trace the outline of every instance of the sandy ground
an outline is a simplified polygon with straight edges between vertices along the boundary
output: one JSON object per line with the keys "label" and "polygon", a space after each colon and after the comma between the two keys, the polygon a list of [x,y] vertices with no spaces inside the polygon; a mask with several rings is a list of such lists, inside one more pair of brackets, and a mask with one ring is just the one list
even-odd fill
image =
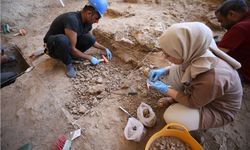
{"label": "sandy ground", "polygon": [[[165,29],[174,23],[188,21],[202,21],[211,27],[217,35],[221,36],[223,32],[220,28],[213,14],[216,7],[219,2],[214,0],[207,1],[193,0],[174,1],[142,0],[112,1],[106,16],[96,25],[93,32],[99,41],[113,51],[115,58],[109,63],[94,67],[76,63],[77,79],[70,79],[66,77],[63,64],[45,55],[33,60],[27,58],[32,52],[42,47],[42,40],[52,20],[58,15],[64,12],[80,10],[87,1],[73,0],[65,0],[66,7],[62,7],[58,1],[39,0],[35,1],[21,0],[17,1],[11,0],[1,0],[2,23],[7,23],[18,28],[26,28],[28,32],[27,36],[12,37],[13,33],[1,35],[1,42],[7,45],[14,43],[18,45],[29,63],[35,67],[32,71],[19,77],[15,83],[7,87],[1,89],[1,149],[14,150],[27,143],[32,143],[35,150],[51,149],[52,145],[60,134],[68,135],[70,131],[81,127],[83,135],[72,143],[72,150],[96,150],[109,149],[132,150],[143,149],[151,135],[165,126],[162,116],[164,109],[157,108],[156,101],[163,96],[153,91],[147,91],[145,83],[146,77],[143,72],[143,68],[151,68],[169,65],[168,61],[163,63],[157,39]],[[223,127],[199,132],[201,145],[208,150],[249,149],[250,127],[248,119],[250,115],[250,86],[244,85],[244,91],[242,108],[235,121]],[[127,121],[127,116],[117,108],[122,106],[135,116],[137,108],[141,102],[145,102],[153,108],[157,117],[157,123],[155,127],[147,129],[147,133],[144,139],[138,143],[125,140],[123,131]],[[136,95],[128,95],[132,91],[136,92]]]}

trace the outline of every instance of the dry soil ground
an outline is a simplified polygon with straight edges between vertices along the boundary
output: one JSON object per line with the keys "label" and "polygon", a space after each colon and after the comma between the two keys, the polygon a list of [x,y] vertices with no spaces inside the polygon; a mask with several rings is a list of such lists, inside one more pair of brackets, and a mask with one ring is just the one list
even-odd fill
{"label": "dry soil ground", "polygon": [[[132,150],[143,149],[150,136],[165,126],[162,116],[164,109],[157,108],[156,102],[162,95],[153,91],[147,91],[145,83],[146,78],[143,73],[143,68],[159,67],[170,63],[163,62],[157,39],[165,29],[174,23],[188,21],[201,21],[210,26],[217,35],[221,36],[223,32],[220,28],[213,14],[216,7],[220,2],[213,0],[208,1],[194,0],[160,0],[128,0],[124,3],[122,0],[110,1],[110,6],[106,16],[95,27],[93,31],[99,42],[113,50],[114,59],[107,64],[102,64],[95,67],[82,64],[76,64],[77,72],[77,79],[70,79],[66,77],[63,64],[44,55],[36,59],[29,59],[28,56],[34,51],[42,47],[42,40],[52,20],[61,13],[80,10],[87,1],[77,0],[65,0],[66,7],[62,7],[58,1],[40,0],[33,1],[25,0],[1,0],[1,23],[7,23],[18,28],[24,28],[28,30],[28,34],[24,36],[12,37],[14,32],[7,34],[1,34],[1,43],[7,46],[16,43],[21,49],[28,62],[35,67],[32,71],[19,77],[15,83],[7,87],[1,89],[1,149],[6,150],[14,150],[26,143],[32,143],[34,150],[50,149],[57,137],[61,134],[67,134],[80,126],[82,130],[82,136],[73,142],[72,149],[77,150],[113,150],[117,149],[124,150]],[[250,87],[244,84],[244,95],[241,111],[234,122],[223,127],[199,132],[202,147],[208,150],[249,149],[250,131],[249,119],[250,115]],[[138,143],[125,140],[123,130],[127,122],[127,116],[118,109],[119,105],[125,107],[131,114],[136,115],[136,109],[142,101],[152,106],[157,115],[157,125],[153,128],[148,128],[146,136],[142,141]],[[130,91],[138,93],[135,95],[128,95]]]}

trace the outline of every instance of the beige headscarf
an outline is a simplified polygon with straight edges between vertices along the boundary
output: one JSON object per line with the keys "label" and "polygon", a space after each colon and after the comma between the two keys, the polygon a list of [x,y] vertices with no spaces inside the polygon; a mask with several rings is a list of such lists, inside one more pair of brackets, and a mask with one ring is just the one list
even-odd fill
{"label": "beige headscarf", "polygon": [[239,69],[241,67],[240,63],[231,57],[226,54],[217,47],[214,40],[213,41],[213,36],[212,32],[209,27],[202,23],[196,22],[189,22],[183,23],[175,24],[168,28],[162,35],[159,39],[160,45],[164,52],[173,57],[179,59],[183,59],[183,63],[181,65],[183,72],[184,72],[181,81],[183,83],[189,82],[198,75],[209,70],[213,68],[216,62],[216,56],[224,60],[229,64],[235,69]]}

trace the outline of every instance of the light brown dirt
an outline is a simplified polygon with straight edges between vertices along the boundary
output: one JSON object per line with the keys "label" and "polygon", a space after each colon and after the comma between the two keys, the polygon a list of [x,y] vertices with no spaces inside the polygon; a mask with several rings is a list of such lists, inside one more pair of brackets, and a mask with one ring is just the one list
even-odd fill
{"label": "light brown dirt", "polygon": [[[165,124],[162,118],[164,110],[156,105],[157,100],[163,96],[158,93],[146,90],[144,68],[158,67],[171,64],[163,61],[157,39],[165,29],[174,23],[188,21],[202,21],[211,27],[217,35],[221,36],[223,32],[220,28],[213,14],[216,7],[219,2],[214,0],[207,1],[195,0],[171,1],[157,0],[128,0],[124,3],[122,0],[110,1],[110,7],[105,17],[96,25],[93,32],[101,43],[111,49],[115,57],[110,63],[94,67],[76,63],[77,73],[77,79],[68,79],[65,74],[65,69],[63,64],[45,55],[33,60],[27,58],[32,52],[42,47],[42,40],[52,21],[56,16],[64,12],[80,10],[87,0],[65,0],[66,7],[62,7],[58,1],[39,0],[35,1],[21,0],[17,1],[11,0],[2,0],[1,5],[1,22],[20,28],[24,28],[28,30],[27,36],[12,37],[13,33],[2,35],[1,43],[16,43],[22,50],[27,59],[36,69],[19,77],[15,83],[1,90],[1,149],[14,150],[29,142],[33,144],[33,149],[38,150],[50,149],[59,134],[66,134],[77,128],[76,124],[82,128],[82,136],[74,141],[72,145],[72,150],[95,150],[110,149],[131,150],[144,149],[146,143],[152,134],[163,128]],[[199,132],[202,146],[208,150],[249,149],[250,129],[249,121],[250,113],[250,87],[244,84],[244,95],[241,111],[234,122],[223,127]],[[153,107],[157,117],[157,124],[152,128],[148,128],[146,136],[142,141],[138,143],[126,140],[122,132],[127,122],[127,116],[117,108],[122,106],[136,117],[136,110],[142,101]]]}

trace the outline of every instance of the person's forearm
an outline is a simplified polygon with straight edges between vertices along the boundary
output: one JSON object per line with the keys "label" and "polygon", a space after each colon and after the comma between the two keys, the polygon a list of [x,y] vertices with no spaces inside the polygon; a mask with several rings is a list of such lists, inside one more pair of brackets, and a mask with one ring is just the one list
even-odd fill
{"label": "person's forearm", "polygon": [[72,55],[76,57],[80,57],[81,58],[91,60],[92,56],[84,53],[79,50],[75,48],[73,48],[71,52]]}
{"label": "person's forearm", "polygon": [[171,88],[169,88],[166,94],[170,96],[175,100],[177,96],[178,93],[179,92]]}
{"label": "person's forearm", "polygon": [[[200,108],[208,103],[206,102],[208,101],[204,101],[203,102],[204,98],[200,98],[203,100],[200,100],[196,98],[195,99],[190,95],[185,95],[183,92],[174,90],[174,89],[169,88],[169,89],[166,94],[172,97],[174,100],[175,101],[185,106],[186,106],[194,108]],[[204,95],[206,95],[205,93]]]}
{"label": "person's forearm", "polygon": [[93,46],[98,49],[103,50],[98,52],[101,52],[99,53],[105,55],[106,54],[105,50],[106,48],[102,45],[97,42],[95,42]]}

